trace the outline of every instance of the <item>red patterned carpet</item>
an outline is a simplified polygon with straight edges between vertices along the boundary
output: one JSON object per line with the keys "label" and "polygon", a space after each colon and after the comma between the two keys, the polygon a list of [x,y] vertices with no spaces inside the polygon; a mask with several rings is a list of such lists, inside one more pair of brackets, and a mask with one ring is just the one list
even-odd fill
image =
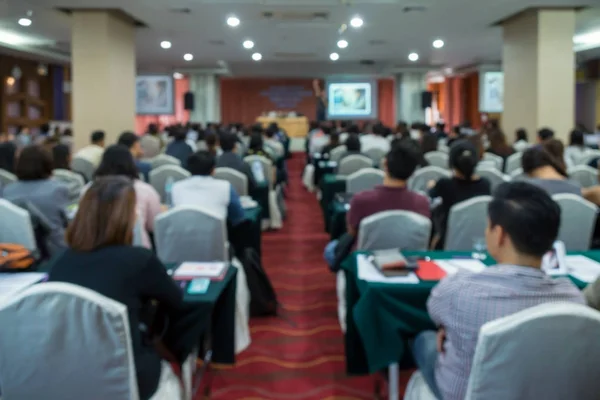
{"label": "red patterned carpet", "polygon": [[263,234],[263,264],[274,285],[285,311],[283,316],[275,318],[252,319],[251,324],[252,345],[238,356],[235,367],[227,367],[214,370],[211,399],[218,400],[334,400],[373,399],[373,377],[346,377],[343,337],[338,324],[335,285],[335,276],[329,272],[322,257],[323,249],[328,240],[328,235],[324,232],[320,208],[314,194],[310,194],[302,187],[300,176],[304,164],[303,155],[298,154],[288,162],[290,184],[287,193],[288,216],[283,230]]}

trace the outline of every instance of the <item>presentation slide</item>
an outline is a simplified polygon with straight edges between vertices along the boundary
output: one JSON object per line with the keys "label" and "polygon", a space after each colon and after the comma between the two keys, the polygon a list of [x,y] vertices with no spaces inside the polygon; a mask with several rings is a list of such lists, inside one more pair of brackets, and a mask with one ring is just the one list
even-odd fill
{"label": "presentation slide", "polygon": [[173,77],[169,75],[157,75],[153,76],[136,76],[136,110],[137,114],[159,115],[170,115],[174,114],[174,86]]}
{"label": "presentation slide", "polygon": [[374,81],[327,81],[327,86],[328,108],[327,118],[331,120],[365,120],[377,118],[377,87]]}
{"label": "presentation slide", "polygon": [[499,113],[503,112],[504,72],[480,72],[480,112],[491,113]]}

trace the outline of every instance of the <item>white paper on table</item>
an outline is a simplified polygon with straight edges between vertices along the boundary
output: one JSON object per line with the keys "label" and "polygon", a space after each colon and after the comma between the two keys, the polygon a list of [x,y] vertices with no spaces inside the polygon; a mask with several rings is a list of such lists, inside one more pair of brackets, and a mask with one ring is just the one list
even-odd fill
{"label": "white paper on table", "polygon": [[248,196],[240,196],[240,201],[242,208],[246,209],[253,208],[254,208],[258,206],[258,203]]}
{"label": "white paper on table", "polygon": [[[443,260],[444,262],[457,269],[466,271],[476,273],[483,271],[487,266],[479,260],[474,259],[470,259],[464,258],[466,259],[453,259]],[[438,260],[432,260],[439,265]],[[449,273],[451,272],[445,271]]]}
{"label": "white paper on table", "polygon": [[600,263],[597,262],[587,257],[580,255],[571,255],[565,257],[568,270],[569,274],[575,278],[581,281],[589,283],[594,282],[600,275]]}
{"label": "white paper on table", "polygon": [[368,258],[364,254],[359,254],[357,257],[357,262],[358,278],[370,282],[374,282],[396,284],[418,284],[420,281],[416,274],[412,272],[405,276],[391,277],[387,277],[380,273]]}
{"label": "white paper on table", "polygon": [[39,282],[47,277],[47,274],[43,273],[35,273],[0,273],[0,303],[11,298],[19,292]]}
{"label": "white paper on table", "polygon": [[444,271],[445,271],[448,276],[456,274],[459,270],[460,269],[456,266],[452,265],[449,261],[450,260],[433,260],[434,263],[440,268]]}
{"label": "white paper on table", "polygon": [[547,275],[552,276],[564,276],[568,275],[568,270],[567,265],[565,260],[566,254],[565,244],[561,241],[555,241],[551,250],[549,251],[543,256],[541,268]]}
{"label": "white paper on table", "polygon": [[180,277],[189,277],[193,278],[198,277],[217,278],[223,275],[224,269],[228,266],[223,262],[185,262],[175,271],[174,276],[175,278]]}

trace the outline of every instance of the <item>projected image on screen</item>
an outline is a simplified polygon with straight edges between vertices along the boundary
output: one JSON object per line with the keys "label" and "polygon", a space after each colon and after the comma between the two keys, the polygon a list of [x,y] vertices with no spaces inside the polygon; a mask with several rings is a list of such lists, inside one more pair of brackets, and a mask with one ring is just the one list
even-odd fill
{"label": "projected image on screen", "polygon": [[343,117],[369,117],[373,113],[372,94],[372,87],[371,83],[333,83],[328,86],[328,96],[329,100],[328,113],[330,118]]}

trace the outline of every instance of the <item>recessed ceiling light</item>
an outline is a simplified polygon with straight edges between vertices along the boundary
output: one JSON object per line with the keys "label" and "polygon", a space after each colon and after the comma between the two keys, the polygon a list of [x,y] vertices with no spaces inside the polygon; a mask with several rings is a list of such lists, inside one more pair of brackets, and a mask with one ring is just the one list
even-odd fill
{"label": "recessed ceiling light", "polygon": [[32,24],[32,20],[29,18],[20,18],[18,21],[19,25],[26,27],[30,26]]}
{"label": "recessed ceiling light", "polygon": [[363,26],[364,22],[362,18],[358,16],[356,16],[352,18],[350,22],[351,26],[355,28],[359,28]]}
{"label": "recessed ceiling light", "polygon": [[410,53],[408,57],[409,60],[414,62],[418,60],[419,59],[419,55],[417,53],[413,52],[414,53]]}
{"label": "recessed ceiling light", "polygon": [[160,44],[160,46],[164,49],[170,49],[172,47],[172,43],[169,41],[162,41]]}
{"label": "recessed ceiling light", "polygon": [[254,42],[251,40],[245,40],[243,43],[243,47],[246,49],[252,49],[254,46]]}
{"label": "recessed ceiling light", "polygon": [[342,49],[344,49],[348,47],[348,41],[342,39],[337,42],[337,46]]}
{"label": "recessed ceiling light", "polygon": [[330,60],[335,61],[339,60],[340,57],[339,54],[334,52],[330,54]]}
{"label": "recessed ceiling light", "polygon": [[187,61],[191,61],[195,58],[194,57],[192,54],[188,53],[184,55],[184,60]]}
{"label": "recessed ceiling light", "polygon": [[230,16],[227,20],[227,24],[231,27],[236,27],[240,25],[240,19],[234,16]]}
{"label": "recessed ceiling light", "polygon": [[443,47],[445,43],[444,42],[444,41],[440,39],[437,39],[433,41],[433,47],[438,49]]}
{"label": "recessed ceiling light", "polygon": [[184,75],[178,72],[174,72],[173,74],[173,78],[177,80],[185,78],[184,77]]}
{"label": "recessed ceiling light", "polygon": [[254,53],[253,55],[252,53],[252,58],[254,61],[258,61],[262,60],[262,54],[260,53]]}

